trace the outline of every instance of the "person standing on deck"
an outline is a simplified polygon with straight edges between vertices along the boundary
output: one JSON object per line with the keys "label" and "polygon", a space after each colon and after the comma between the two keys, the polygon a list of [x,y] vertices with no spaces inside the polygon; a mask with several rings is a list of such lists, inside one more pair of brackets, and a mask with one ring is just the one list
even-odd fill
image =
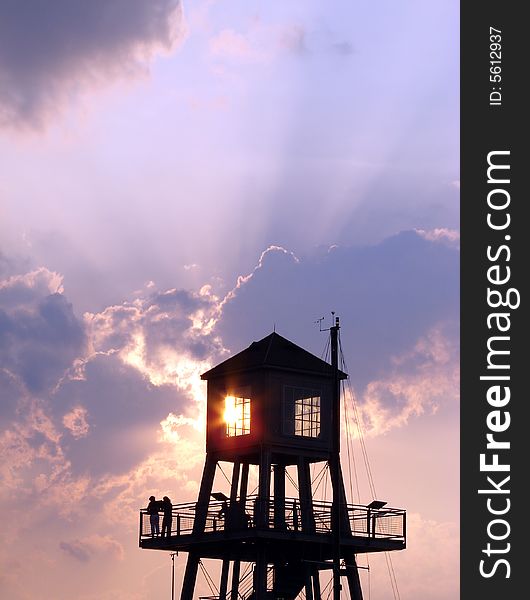
{"label": "person standing on deck", "polygon": [[170,537],[171,533],[172,521],[172,504],[170,499],[164,495],[162,503],[163,514],[162,527],[162,537]]}
{"label": "person standing on deck", "polygon": [[149,503],[147,507],[147,514],[149,514],[151,530],[151,537],[155,538],[153,537],[160,535],[159,522],[159,517],[160,501],[156,501],[155,495],[149,498]]}

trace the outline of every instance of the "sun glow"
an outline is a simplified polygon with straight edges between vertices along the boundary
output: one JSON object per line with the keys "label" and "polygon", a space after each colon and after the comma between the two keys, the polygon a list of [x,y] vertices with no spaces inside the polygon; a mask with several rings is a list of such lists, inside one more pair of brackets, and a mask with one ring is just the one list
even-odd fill
{"label": "sun glow", "polygon": [[226,435],[230,437],[233,436],[245,435],[250,433],[250,399],[241,397],[227,396],[225,400],[224,420],[226,424]]}
{"label": "sun glow", "polygon": [[228,427],[234,427],[238,419],[238,417],[235,402],[235,398],[232,396],[227,396],[225,399],[225,403],[224,420]]}

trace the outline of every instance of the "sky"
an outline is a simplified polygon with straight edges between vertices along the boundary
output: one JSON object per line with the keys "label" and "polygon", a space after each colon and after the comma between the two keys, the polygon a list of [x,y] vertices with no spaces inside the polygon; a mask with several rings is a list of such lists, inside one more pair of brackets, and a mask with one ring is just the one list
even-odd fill
{"label": "sky", "polygon": [[[286,1],[277,3],[158,0],[57,0],[50,2],[0,0],[0,506],[4,517],[0,537],[0,596],[16,600],[152,600],[170,596],[170,559],[168,554],[138,549],[138,513],[152,493],[182,502],[195,500],[204,459],[205,384],[199,374],[274,330],[320,357],[327,340],[314,321],[335,311],[341,316],[343,344],[378,496],[408,511],[408,548],[391,555],[401,598],[409,600],[458,599],[459,319],[459,7],[457,2]],[[360,576],[369,600],[393,598],[386,562],[377,556]],[[371,502],[358,439],[352,440],[360,490],[351,501]],[[176,583],[179,590],[186,558],[176,558]],[[344,437],[358,430],[351,414],[345,420]]]}

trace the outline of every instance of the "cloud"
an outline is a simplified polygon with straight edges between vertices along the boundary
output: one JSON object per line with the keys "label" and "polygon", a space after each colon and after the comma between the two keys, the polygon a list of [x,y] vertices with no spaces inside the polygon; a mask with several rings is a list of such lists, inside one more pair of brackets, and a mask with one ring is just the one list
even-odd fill
{"label": "cloud", "polygon": [[[216,337],[206,332],[217,302],[206,288],[196,293],[176,289],[160,291],[150,286],[146,297],[77,319],[63,292],[61,276],[43,268],[29,273],[16,275],[0,281],[0,325],[3,329],[0,370],[2,425],[0,432],[0,508],[6,515],[19,497],[31,497],[34,509],[14,518],[4,530],[5,540],[15,540],[23,531],[47,531],[46,514],[59,530],[69,521],[92,523],[92,518],[122,525],[123,514],[136,523],[138,507],[145,502],[146,488],[175,496],[175,485],[191,500],[198,487],[196,469],[202,458],[203,442],[201,429],[205,395],[199,373],[211,366],[211,356],[225,352]],[[114,548],[95,538],[64,541],[61,550],[83,562]],[[143,341],[142,352],[134,345],[139,335]]]}
{"label": "cloud", "polygon": [[370,248],[343,248],[335,246],[326,253],[300,258],[281,246],[271,246],[262,253],[253,271],[238,278],[235,287],[220,299],[206,285],[197,292],[179,289],[159,290],[150,285],[139,297],[77,319],[64,294],[49,293],[63,289],[60,275],[43,269],[11,277],[0,283],[0,307],[4,306],[0,323],[10,342],[0,347],[4,368],[1,373],[8,400],[2,407],[13,426],[3,432],[5,478],[11,489],[22,486],[39,494],[45,502],[61,501],[57,485],[82,498],[89,484],[114,491],[128,482],[115,483],[167,447],[180,447],[185,454],[189,439],[200,439],[205,409],[205,387],[199,375],[227,356],[226,346],[236,352],[270,332],[276,323],[279,332],[319,355],[315,346],[325,340],[312,323],[332,307],[343,316],[343,343],[368,432],[381,433],[405,424],[414,416],[435,411],[444,398],[454,398],[458,373],[455,323],[458,312],[457,250],[416,232],[407,232]]}
{"label": "cloud", "polygon": [[394,366],[382,379],[369,382],[361,396],[361,413],[365,432],[371,435],[379,435],[387,432],[392,428],[405,426],[410,418],[421,415],[428,411],[435,414],[440,405],[456,404],[459,396],[459,363],[458,336],[451,328],[440,325],[432,329],[418,341],[412,350],[404,355],[394,358]]}
{"label": "cloud", "polygon": [[416,233],[425,239],[431,241],[435,241],[458,247],[460,240],[460,235],[459,231],[453,229],[443,228],[435,228],[430,230],[416,229]]}
{"label": "cloud", "polygon": [[404,232],[372,247],[344,248],[334,245],[328,251],[312,257],[299,258],[280,246],[272,246],[265,250],[251,273],[239,276],[236,285],[223,300],[215,331],[219,332],[225,344],[234,349],[244,348],[250,339],[260,339],[276,325],[278,331],[309,350],[317,340],[318,331],[313,325],[316,318],[334,308],[343,317],[342,340],[353,386],[356,390],[365,433],[379,435],[407,424],[411,418],[434,413],[442,406],[454,405],[458,398],[459,377],[458,288],[458,233],[450,230],[436,229],[431,231]]}
{"label": "cloud", "polygon": [[44,267],[22,274],[13,275],[0,282],[0,306],[6,308],[15,306],[20,307],[32,302],[36,296],[45,296],[53,294],[60,294],[64,292],[62,276],[56,272],[51,271]]}
{"label": "cloud", "polygon": [[90,428],[87,419],[88,412],[83,406],[75,406],[71,411],[64,415],[63,420],[63,424],[71,433],[75,439],[87,436]]}
{"label": "cloud", "polygon": [[13,418],[4,421],[4,426],[0,432],[0,481],[2,482],[0,498],[5,499],[19,495],[28,495],[36,492],[41,493],[51,484],[63,482],[65,466],[64,456],[60,444],[61,435],[55,424],[46,403],[22,393],[12,398],[17,410]]}
{"label": "cloud", "polygon": [[199,374],[212,366],[212,358],[217,359],[226,352],[219,338],[211,333],[217,317],[219,300],[207,285],[197,292],[174,289],[163,291],[155,290],[145,297],[118,305],[108,307],[99,313],[86,313],[85,320],[92,351],[98,353],[117,353],[123,363],[132,366],[141,373],[154,385],[173,385],[200,401],[204,399]]}
{"label": "cloud", "polygon": [[257,340],[271,332],[275,325],[278,332],[319,356],[326,340],[314,324],[315,320],[334,311],[341,316],[343,345],[355,388],[360,392],[372,381],[376,381],[395,367],[394,358],[410,352],[421,337],[438,324],[459,321],[459,254],[456,248],[425,239],[416,232],[408,230],[372,246],[344,247],[337,246],[327,252],[298,258],[278,246],[269,248],[262,256],[258,265],[251,274],[240,276],[236,287],[228,294],[215,330],[227,348],[238,349],[246,347],[250,339]]}
{"label": "cloud", "polygon": [[[130,488],[135,506],[151,480],[177,481],[179,472],[195,465],[199,455],[205,407],[205,386],[199,375],[227,352],[211,330],[219,309],[219,302],[206,285],[197,292],[176,289],[158,290],[154,285],[148,286],[144,297],[105,309],[99,313],[87,313],[83,320],[77,320],[65,296],[60,275],[43,268],[24,274],[14,275],[0,282],[0,326],[3,334],[0,348],[2,393],[1,409],[4,420],[0,437],[2,453],[0,471],[6,503],[17,493],[31,494],[41,507],[57,506],[63,516],[90,511],[89,499],[97,494],[108,502]],[[196,481],[185,478],[182,488],[196,489]],[[139,469],[146,478],[134,480],[135,469]],[[82,553],[82,549],[72,546],[71,551]],[[179,449],[177,460],[173,452]]]}
{"label": "cloud", "polygon": [[236,31],[232,29],[224,29],[214,35],[209,42],[209,48],[210,56],[215,59],[246,64],[268,63],[274,60],[282,59],[289,56],[303,58],[318,54],[333,54],[342,57],[348,57],[354,52],[352,44],[345,40],[338,40],[334,34],[324,29],[317,29],[309,32],[306,27],[300,23],[266,24],[259,20],[254,20],[246,31]]}
{"label": "cloud", "polygon": [[107,84],[113,80],[137,75],[145,71],[149,62],[156,52],[169,50],[178,38],[182,23],[180,0],[95,0],[88,2],[81,0],[59,0],[51,3],[33,2],[9,2],[0,4],[0,126],[19,126],[39,127],[83,89]]}
{"label": "cloud", "polygon": [[109,536],[92,535],[82,539],[77,539],[70,542],[61,541],[59,545],[62,550],[73,558],[81,562],[89,562],[93,557],[100,556],[116,560],[123,560],[124,554],[123,546],[118,542]]}
{"label": "cloud", "polygon": [[0,361],[5,369],[15,377],[32,393],[42,392],[55,384],[58,379],[77,357],[83,353],[86,340],[82,325],[74,315],[72,307],[62,293],[62,279],[58,274],[43,268],[21,275],[17,275],[0,282]]}
{"label": "cloud", "polygon": [[64,414],[61,420],[71,435],[73,429],[67,426],[73,414],[87,414],[86,422],[79,421],[75,430],[79,434],[65,436],[61,444],[73,474],[80,476],[86,474],[94,479],[111,474],[126,473],[142,462],[157,447],[157,432],[161,427],[160,423],[173,411],[177,414],[190,414],[195,418],[204,411],[204,406],[196,406],[185,393],[179,392],[175,385],[163,384],[155,386],[134,366],[123,363],[119,356],[115,355],[97,355],[85,364],[84,378],[64,381],[53,397],[54,410],[58,416]]}

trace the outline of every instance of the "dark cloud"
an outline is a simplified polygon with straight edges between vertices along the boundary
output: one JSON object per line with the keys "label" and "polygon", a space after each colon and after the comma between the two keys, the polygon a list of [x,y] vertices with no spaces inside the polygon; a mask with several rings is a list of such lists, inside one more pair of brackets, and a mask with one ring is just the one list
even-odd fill
{"label": "dark cloud", "polygon": [[32,393],[41,393],[53,387],[77,357],[83,353],[86,340],[83,327],[74,314],[71,305],[61,293],[49,294],[49,288],[54,282],[54,274],[43,271],[37,276],[33,273],[12,278],[1,283],[0,290],[0,361],[4,369],[20,380]]}
{"label": "dark cloud", "polygon": [[156,348],[162,345],[180,346],[184,342],[184,350],[196,358],[203,359],[212,350],[210,341],[200,336],[188,335],[193,326],[192,316],[201,310],[206,314],[212,311],[213,305],[212,299],[208,296],[201,296],[187,290],[178,290],[174,289],[166,292],[156,292],[147,299],[143,308],[143,322],[146,326],[145,328],[147,349]]}
{"label": "dark cloud", "polygon": [[313,323],[324,315],[328,324],[331,309],[342,317],[342,337],[349,368],[356,386],[364,386],[391,366],[393,358],[410,350],[422,335],[439,322],[458,320],[459,302],[459,252],[445,244],[427,240],[416,232],[404,232],[373,246],[363,247],[335,247],[323,255],[297,261],[289,253],[272,249],[264,255],[261,265],[249,280],[238,288],[233,299],[226,303],[218,329],[225,345],[235,351],[270,333],[275,324],[278,332],[320,355],[326,339]]}
{"label": "dark cloud", "polygon": [[148,364],[156,362],[156,357],[161,348],[168,347],[201,360],[214,353],[219,353],[219,343],[204,333],[201,323],[206,322],[215,314],[217,299],[213,296],[180,289],[172,289],[165,291],[155,291],[133,301],[107,307],[101,312],[88,315],[95,350],[104,352],[123,348],[135,343],[134,336],[140,336],[145,347],[145,357]]}
{"label": "dark cloud", "polygon": [[178,414],[188,411],[189,400],[173,386],[167,385],[155,386],[133,367],[126,365],[116,356],[101,355],[90,361],[85,370],[85,378],[81,380],[71,380],[64,383],[53,398],[53,410],[57,418],[78,405],[87,409],[88,434],[78,439],[66,435],[61,445],[74,474],[87,474],[97,477],[106,474],[117,474],[126,472],[147,457],[156,444],[156,436],[161,422],[171,412]]}
{"label": "dark cloud", "polygon": [[[0,365],[0,414],[1,422],[6,423],[15,418],[19,399],[24,393],[23,387],[17,379],[8,370],[3,368]],[[2,329],[1,317],[2,316],[0,311],[0,332]]]}
{"label": "dark cloud", "polygon": [[119,542],[109,536],[91,535],[85,538],[73,540],[72,542],[61,541],[59,546],[62,551],[81,562],[86,562],[99,555],[107,559],[116,559],[121,560],[123,557],[123,547]]}
{"label": "dark cloud", "polygon": [[82,545],[78,542],[66,542],[62,541],[59,545],[61,550],[73,558],[81,562],[88,562],[90,559],[90,553],[87,548]]}
{"label": "dark cloud", "polygon": [[197,418],[197,389],[201,389],[200,372],[207,369],[213,356],[220,356],[222,349],[219,340],[202,328],[202,323],[209,320],[216,310],[216,299],[210,295],[175,289],[164,291],[153,290],[143,298],[106,308],[101,313],[86,315],[87,333],[93,353],[86,361],[81,376],[64,379],[53,398],[53,409],[56,421],[65,415],[72,431],[62,440],[62,448],[75,476],[87,474],[93,477],[124,473],[133,468],[148,456],[156,445],[161,423],[170,413]]}
{"label": "dark cloud", "polygon": [[49,112],[55,112],[62,101],[73,96],[88,83],[98,83],[133,73],[144,66],[153,51],[159,48],[170,48],[177,35],[180,12],[180,0],[56,0],[49,2],[38,0],[6,0],[0,4],[0,125],[40,125]]}
{"label": "dark cloud", "polygon": [[[86,315],[83,321],[77,318],[63,292],[61,276],[43,267],[27,273],[15,275],[0,281],[0,377],[2,400],[1,412],[7,426],[2,430],[16,429],[17,444],[24,449],[23,462],[29,475],[37,476],[39,456],[50,464],[57,460],[63,463],[72,477],[98,478],[126,473],[147,458],[157,446],[161,423],[171,413],[179,418],[197,419],[204,387],[199,378],[200,373],[211,365],[211,357],[222,355],[221,342],[202,327],[216,314],[217,299],[204,290],[199,293],[175,289],[164,291],[152,290],[144,297],[107,308],[100,313]],[[43,463],[42,472],[49,470]]]}
{"label": "dark cloud", "polygon": [[336,42],[332,44],[332,49],[338,54],[342,56],[349,56],[353,54],[354,50],[353,46],[350,42],[346,41],[342,41],[340,42]]}

